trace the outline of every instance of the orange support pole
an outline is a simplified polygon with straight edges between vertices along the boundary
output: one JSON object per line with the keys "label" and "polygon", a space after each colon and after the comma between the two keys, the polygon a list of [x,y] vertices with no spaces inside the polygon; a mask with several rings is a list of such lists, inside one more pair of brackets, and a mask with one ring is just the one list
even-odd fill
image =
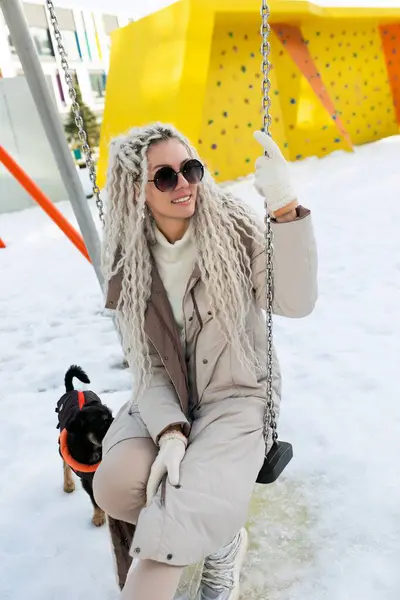
{"label": "orange support pole", "polygon": [[6,246],[2,239],[0,237],[0,249],[2,248],[6,248]]}
{"label": "orange support pole", "polygon": [[63,215],[33,181],[22,169],[6,151],[0,144],[0,160],[9,171],[21,185],[57,225],[70,240],[89,262],[91,262],[83,239],[79,232],[73,227]]}

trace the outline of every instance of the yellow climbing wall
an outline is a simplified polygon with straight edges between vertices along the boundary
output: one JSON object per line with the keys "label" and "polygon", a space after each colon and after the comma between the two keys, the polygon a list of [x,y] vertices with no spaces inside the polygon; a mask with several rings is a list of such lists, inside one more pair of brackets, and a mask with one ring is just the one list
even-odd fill
{"label": "yellow climbing wall", "polygon": [[282,43],[278,41],[279,47],[276,52],[276,68],[278,88],[275,92],[279,98],[283,117],[286,129],[286,143],[290,160],[300,160],[309,155],[322,156],[338,149],[348,149],[348,145],[343,140],[331,115],[322,104],[306,78],[292,59]]}
{"label": "yellow climbing wall", "polygon": [[[217,180],[226,181],[252,173],[260,148],[253,138],[253,131],[262,127],[261,91],[260,20],[258,1],[252,0],[183,0],[113,33],[113,40],[102,130],[98,174],[100,186],[105,184],[109,140],[133,126],[156,120],[171,121],[197,145],[200,153]],[[361,9],[324,9],[307,2],[272,1],[271,24],[271,133],[288,160],[300,160],[309,156],[323,156],[337,150],[350,150],[352,146],[399,133],[395,105],[398,94],[399,67],[396,60],[397,26],[400,21],[400,11]],[[384,27],[390,22],[390,38],[383,49]]]}
{"label": "yellow climbing wall", "polygon": [[[254,171],[254,162],[262,150],[253,138],[253,132],[263,126],[263,118],[261,85],[262,87],[259,20],[255,14],[233,15],[216,15],[206,94],[203,110],[203,122],[198,146],[200,153],[206,157],[208,166],[217,180],[226,180]],[[274,116],[271,133],[282,148],[285,143],[283,122],[280,116],[279,100],[275,100],[273,94],[276,89],[275,72],[271,70],[272,94],[272,105],[271,112]]]}
{"label": "yellow climbing wall", "polygon": [[[398,129],[394,104],[378,25],[372,21],[359,22],[353,20],[340,22],[328,21],[321,25],[310,23],[302,28],[304,37],[308,42],[310,52],[320,71],[323,81],[354,144],[360,144],[398,133]],[[322,153],[322,148],[319,148],[318,156]]]}
{"label": "yellow climbing wall", "polygon": [[[305,24],[301,31],[309,52],[318,70],[323,84],[336,109],[333,116],[323,105],[307,79],[274,32],[279,30],[279,24],[274,24],[271,36],[271,58],[273,65],[271,73],[271,100],[272,134],[288,160],[299,160],[312,155],[321,157],[337,150],[349,150],[349,145],[338,130],[335,118],[340,118],[354,145],[397,133],[398,129],[394,104],[378,27],[370,21],[358,23],[353,20],[336,23],[329,21]],[[224,181],[251,173],[254,168],[254,160],[259,154],[259,147],[253,143],[252,132],[262,124],[261,94],[261,69],[259,21],[253,14],[216,15],[201,135],[198,141],[200,153],[204,156],[216,179]]]}

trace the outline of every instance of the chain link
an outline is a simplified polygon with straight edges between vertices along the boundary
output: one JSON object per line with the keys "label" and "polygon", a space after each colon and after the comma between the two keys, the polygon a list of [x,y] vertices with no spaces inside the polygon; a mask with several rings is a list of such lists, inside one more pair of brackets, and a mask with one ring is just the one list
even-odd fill
{"label": "chain link", "polygon": [[[278,439],[275,407],[273,399],[272,376],[273,346],[273,330],[272,315],[273,293],[273,244],[271,220],[268,209],[267,200],[265,200],[266,258],[266,324],[267,346],[267,378],[266,401],[263,424],[264,439],[267,446],[268,437],[270,429],[272,430],[272,438],[274,442]],[[262,44],[261,42],[262,70],[263,77],[262,84],[262,90],[263,126],[266,134],[270,134],[271,117],[270,114],[271,100],[270,95],[271,83],[269,75],[271,69],[270,56],[270,44],[269,40],[270,30],[270,26],[268,21],[270,14],[269,6],[267,0],[262,0],[261,13],[262,21],[261,28]]]}
{"label": "chain link", "polygon": [[94,161],[92,157],[92,152],[88,142],[88,137],[84,127],[84,124],[79,104],[76,99],[76,92],[73,83],[73,79],[71,75],[67,58],[67,53],[63,44],[62,36],[59,28],[54,5],[53,0],[45,0],[57,45],[65,80],[68,86],[69,96],[72,102],[72,110],[74,114],[82,151],[84,153],[86,165],[88,169],[93,191],[95,197],[101,223],[104,225],[104,209],[102,200],[100,197],[100,189],[97,184],[96,179],[96,174]]}

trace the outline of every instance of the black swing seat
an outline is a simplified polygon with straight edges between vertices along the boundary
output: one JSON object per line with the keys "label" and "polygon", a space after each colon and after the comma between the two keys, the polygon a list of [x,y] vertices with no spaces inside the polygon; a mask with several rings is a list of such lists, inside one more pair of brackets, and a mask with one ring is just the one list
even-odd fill
{"label": "black swing seat", "polygon": [[264,463],[257,477],[256,483],[263,484],[268,484],[276,481],[293,457],[293,448],[290,443],[281,441],[275,441],[272,447],[264,461]]}

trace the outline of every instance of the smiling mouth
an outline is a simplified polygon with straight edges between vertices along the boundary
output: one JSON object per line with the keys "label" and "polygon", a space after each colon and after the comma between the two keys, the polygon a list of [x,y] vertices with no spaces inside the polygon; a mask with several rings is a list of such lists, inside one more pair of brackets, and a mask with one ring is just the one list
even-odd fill
{"label": "smiling mouth", "polygon": [[191,199],[191,195],[190,195],[188,196],[187,196],[174,200],[171,201],[172,204],[184,204],[188,203]]}

